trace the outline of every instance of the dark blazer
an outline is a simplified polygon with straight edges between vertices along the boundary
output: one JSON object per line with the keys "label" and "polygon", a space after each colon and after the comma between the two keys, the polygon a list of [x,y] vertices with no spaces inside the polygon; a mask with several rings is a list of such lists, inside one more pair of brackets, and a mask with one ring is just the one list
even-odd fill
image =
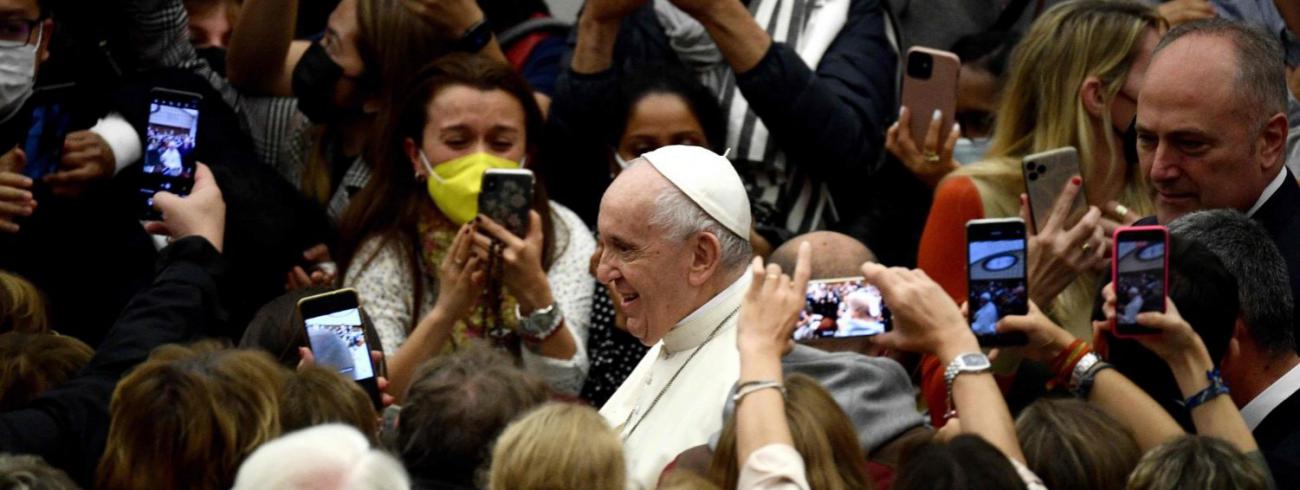
{"label": "dark blazer", "polygon": [[1277,488],[1300,488],[1300,391],[1297,391],[1270,412],[1254,430],[1253,435],[1271,470]]}
{"label": "dark blazer", "polygon": [[[1288,170],[1284,169],[1287,175],[1286,181],[1265,203],[1252,217],[1264,227],[1279,249],[1287,265],[1293,298],[1300,298],[1300,186],[1295,179],[1295,175]],[[1295,316],[1297,334],[1300,334],[1300,307]]]}

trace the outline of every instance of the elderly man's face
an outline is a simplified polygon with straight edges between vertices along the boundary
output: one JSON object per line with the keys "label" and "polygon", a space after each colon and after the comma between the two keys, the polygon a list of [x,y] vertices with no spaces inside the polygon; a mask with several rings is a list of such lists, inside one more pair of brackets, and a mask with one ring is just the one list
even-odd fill
{"label": "elderly man's face", "polygon": [[621,296],[620,307],[627,319],[627,330],[645,345],[653,345],[694,308],[689,300],[692,287],[688,282],[692,256],[690,249],[666,236],[664,232],[649,223],[657,195],[670,183],[648,164],[630,167],[612,183],[602,200],[598,221],[598,228],[603,249],[597,269],[597,279]]}
{"label": "elderly man's face", "polygon": [[1252,108],[1243,106],[1243,98],[1236,95],[1236,54],[1231,41],[1213,36],[1194,35],[1180,39],[1160,52],[1153,61],[1147,73],[1145,86],[1140,94],[1137,119],[1139,160],[1157,193],[1155,203],[1159,222],[1168,223],[1185,214],[1201,209],[1230,208],[1246,211],[1254,204],[1272,175],[1263,171],[1267,158],[1260,153],[1262,122]]}

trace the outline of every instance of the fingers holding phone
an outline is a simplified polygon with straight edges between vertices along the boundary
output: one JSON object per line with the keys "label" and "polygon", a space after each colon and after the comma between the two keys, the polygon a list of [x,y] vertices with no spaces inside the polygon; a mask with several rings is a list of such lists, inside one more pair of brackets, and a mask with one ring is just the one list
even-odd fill
{"label": "fingers holding phone", "polygon": [[207,166],[200,163],[197,167],[193,189],[185,198],[166,192],[160,192],[153,197],[153,204],[163,220],[147,222],[144,227],[149,233],[166,235],[174,239],[195,235],[205,238],[220,252],[223,246],[225,215],[225,204],[220,190],[211,171]]}
{"label": "fingers holding phone", "polygon": [[[33,180],[21,174],[21,165],[16,171],[0,170],[0,232],[7,233],[17,233],[20,228],[16,218],[31,216],[34,212],[37,204],[32,193]],[[15,149],[0,158],[0,168],[4,167],[5,160],[21,159],[21,150]],[[11,162],[9,168],[14,168]],[[12,154],[17,153],[17,158]]]}
{"label": "fingers holding phone", "polygon": [[901,161],[910,172],[933,189],[948,174],[957,169],[960,165],[952,157],[956,142],[960,136],[960,126],[954,123],[946,137],[940,142],[944,129],[942,125],[944,118],[941,110],[937,109],[933,112],[922,143],[919,146],[910,128],[910,121],[913,116],[907,106],[900,107],[899,120],[888,129],[886,136],[886,149]]}

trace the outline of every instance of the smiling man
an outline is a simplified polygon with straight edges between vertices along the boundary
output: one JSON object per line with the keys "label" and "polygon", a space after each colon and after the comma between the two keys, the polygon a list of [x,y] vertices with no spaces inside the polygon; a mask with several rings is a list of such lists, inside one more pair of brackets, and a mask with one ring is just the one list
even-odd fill
{"label": "smiling man", "polygon": [[1265,228],[1282,253],[1288,268],[1293,295],[1300,292],[1300,186],[1284,164],[1288,125],[1286,113],[1287,92],[1282,49],[1275,37],[1253,27],[1220,19],[1181,25],[1168,33],[1155,50],[1139,100],[1137,119],[1139,161],[1154,187],[1158,222],[1164,225],[1190,212],[1205,209],[1231,208],[1247,214]]}
{"label": "smiling man", "polygon": [[630,481],[652,489],[663,467],[682,450],[705,443],[722,425],[720,413],[739,371],[739,355],[736,346],[736,316],[750,277],[746,272],[752,250],[747,238],[751,227],[750,205],[742,182],[729,161],[701,147],[669,146],[641,156],[612,183],[602,199],[598,223],[603,250],[597,270],[598,279],[621,297],[620,309],[627,315],[627,330],[651,349],[601,410],[601,414],[622,434]]}

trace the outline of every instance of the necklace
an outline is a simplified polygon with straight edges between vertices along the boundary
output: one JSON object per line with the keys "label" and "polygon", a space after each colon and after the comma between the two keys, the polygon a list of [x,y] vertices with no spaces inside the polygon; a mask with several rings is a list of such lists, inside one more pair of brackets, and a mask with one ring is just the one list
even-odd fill
{"label": "necklace", "polygon": [[[737,307],[715,327],[701,344],[695,348],[683,363],[670,378],[663,388],[657,393],[651,403],[632,426],[630,430],[621,437],[624,443],[635,431],[650,412],[657,404],[666,392],[685,368],[689,364],[702,348],[710,342],[727,322],[737,314],[739,307]],[[639,408],[634,408],[627,418],[619,427],[625,427],[631,420],[635,416],[640,412]]]}

